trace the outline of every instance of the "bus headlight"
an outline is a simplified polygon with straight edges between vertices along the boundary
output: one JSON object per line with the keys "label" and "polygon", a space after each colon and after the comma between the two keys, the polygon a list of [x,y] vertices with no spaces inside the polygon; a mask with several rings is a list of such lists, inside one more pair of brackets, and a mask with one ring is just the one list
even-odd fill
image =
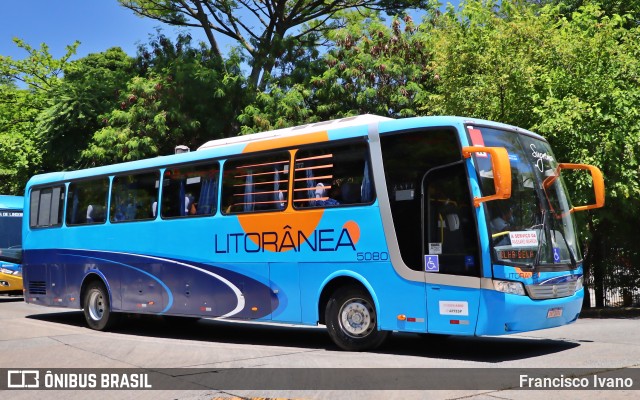
{"label": "bus headlight", "polygon": [[498,291],[509,294],[521,295],[522,296],[526,295],[524,288],[521,282],[495,280],[494,280],[493,281],[494,288]]}
{"label": "bus headlight", "polygon": [[583,287],[583,276],[581,276],[576,280],[576,284],[575,291],[576,292],[580,291]]}

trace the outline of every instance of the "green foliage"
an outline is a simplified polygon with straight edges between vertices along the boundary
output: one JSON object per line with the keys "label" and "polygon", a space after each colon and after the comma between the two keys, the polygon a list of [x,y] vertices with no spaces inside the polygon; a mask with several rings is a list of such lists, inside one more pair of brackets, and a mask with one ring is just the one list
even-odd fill
{"label": "green foliage", "polygon": [[[621,265],[638,269],[638,263],[629,262],[622,264],[620,260],[640,260],[640,251],[634,238],[640,218],[640,123],[638,118],[640,111],[640,32],[637,28],[627,29],[627,18],[616,15],[608,16],[596,5],[588,5],[573,13],[571,21],[563,20],[558,24],[545,63],[545,68],[541,80],[544,84],[542,102],[533,110],[538,120],[533,129],[548,137],[560,158],[594,164],[601,168],[606,179],[607,203],[604,209],[580,216],[590,229],[585,231],[590,237],[587,261],[596,279],[597,305],[602,305],[602,289],[599,285],[607,271],[629,279],[623,286],[640,286],[637,273],[630,270],[620,272]],[[575,201],[582,203],[589,201],[588,190],[591,181],[583,174],[570,182]]]}
{"label": "green foliage", "polygon": [[460,115],[495,120],[529,128],[535,123],[531,110],[537,103],[541,87],[540,75],[544,68],[541,62],[546,56],[548,40],[554,33],[554,16],[547,14],[535,15],[532,9],[522,7],[511,1],[503,1],[499,9],[494,2],[468,1],[458,15],[451,10],[434,20],[430,34],[433,38],[434,59],[432,65],[438,83],[433,93],[426,97],[420,111],[430,114]]}
{"label": "green foliage", "polygon": [[[394,18],[389,27],[374,15],[349,15],[345,28],[326,34],[336,45],[325,57],[327,70],[312,80],[316,101],[307,98],[308,103],[317,105],[316,115],[339,116],[369,112],[392,116],[435,114],[457,115],[501,121],[536,131],[549,139],[559,161],[593,164],[601,168],[605,176],[607,188],[607,206],[601,210],[578,214],[584,243],[588,243],[585,266],[601,285],[605,270],[618,271],[620,260],[638,260],[640,251],[633,239],[640,216],[640,170],[638,156],[640,145],[640,46],[640,30],[628,22],[630,17],[610,13],[591,3],[576,9],[566,18],[564,5],[533,7],[519,0],[488,1],[469,0],[458,13],[450,7],[445,14],[430,13],[417,28]],[[575,173],[567,177],[574,204],[586,204],[593,201],[591,180],[587,173]],[[621,275],[633,279],[637,274],[629,272]],[[625,286],[640,285],[636,280]],[[626,261],[627,269],[636,264]]]}
{"label": "green foliage", "polygon": [[198,27],[203,29],[209,43],[210,49],[216,57],[221,57],[221,52],[215,35],[224,35],[234,41],[247,54],[251,72],[248,78],[249,85],[262,91],[266,90],[267,84],[263,79],[271,75],[277,62],[302,38],[309,38],[311,34],[319,34],[335,28],[333,16],[345,10],[355,9],[362,11],[369,9],[397,13],[409,8],[430,8],[433,0],[344,0],[330,1],[298,0],[294,1],[258,0],[239,1],[231,0],[118,0],[122,5],[132,10],[139,15],[158,20],[171,25]]}
{"label": "green foliage", "polygon": [[[10,57],[0,56],[0,193],[22,194],[24,185],[30,176],[41,171],[43,154],[42,142],[36,132],[38,116],[47,106],[48,96],[60,86],[62,71],[79,44],[78,41],[67,48],[67,53],[60,59],[54,59],[44,43],[37,50],[19,39],[14,39],[15,44],[27,52],[27,56],[20,60],[15,60]],[[14,82],[20,83],[27,88],[19,88]]]}
{"label": "green foliage", "polygon": [[128,56],[119,48],[112,48],[102,53],[92,54],[79,60],[68,63],[64,68],[64,79],[47,97],[47,107],[38,115],[36,133],[43,145],[43,170],[55,170],[84,167],[92,164],[82,162],[78,155],[88,147],[94,132],[102,127],[100,116],[118,105],[118,94],[135,72],[134,59]]}
{"label": "green foliage", "polygon": [[[640,200],[640,181],[638,177],[640,133],[639,113],[640,93],[640,49],[637,45],[640,33],[637,29],[629,30],[622,28],[624,17],[602,17],[601,11],[595,5],[582,8],[582,13],[575,13],[572,22],[563,21],[559,24],[548,52],[541,80],[544,84],[543,91],[546,95],[540,105],[533,110],[539,120],[533,127],[550,139],[560,155],[599,166],[607,178],[608,201],[613,201],[613,207],[608,207],[609,217],[614,217],[619,207],[632,208],[628,210],[636,215],[639,204],[628,204],[627,200],[633,202]],[[587,186],[583,180],[577,182],[578,188]]]}
{"label": "green foliage", "polygon": [[[443,14],[428,0],[398,2],[373,0],[325,2],[242,2],[202,0],[119,0],[138,14],[173,24],[200,27],[207,33],[209,45],[194,46],[184,34],[173,42],[160,34],[131,59],[118,48],[69,62],[78,43],[68,47],[67,55],[55,60],[43,44],[38,50],[16,39],[27,55],[22,61],[0,56],[0,191],[19,195],[28,177],[37,172],[98,165],[172,153],[178,143],[194,148],[211,139],[364,113],[374,113],[394,117],[450,114],[495,120],[531,129],[548,138],[559,161],[595,164],[604,171],[608,201],[604,209],[578,214],[586,249],[585,269],[595,277],[600,305],[605,272],[616,273],[618,285],[628,288],[638,287],[640,252],[634,236],[640,216],[640,27],[640,1],[552,0],[467,0],[457,12],[451,6]],[[591,179],[582,172],[566,176],[575,205],[591,202]],[[420,24],[402,13],[385,22],[379,10],[422,4],[426,11]],[[271,9],[270,17],[255,25],[237,11],[256,6]],[[214,34],[227,35],[238,43],[239,49],[222,58]]]}
{"label": "green foliage", "polygon": [[193,48],[189,36],[180,36],[175,44],[160,34],[147,48],[141,48],[137,63],[139,76],[133,77],[119,93],[117,107],[100,116],[104,126],[96,131],[87,149],[82,152],[83,162],[94,165],[133,160],[166,154],[172,154],[176,145],[181,144],[194,148],[208,140],[225,137],[234,133],[235,127],[231,116],[236,115],[244,99],[244,82],[239,71],[239,59],[232,59],[223,64],[205,48]]}
{"label": "green foliage", "polygon": [[318,113],[322,115],[342,116],[366,113],[372,113],[394,117],[405,117],[417,115],[421,97],[432,89],[434,82],[434,75],[430,66],[433,55],[429,37],[424,30],[417,27],[411,17],[393,18],[390,28],[375,14],[363,15],[359,13],[353,13],[345,16],[346,28],[327,33],[328,39],[335,43],[335,48],[325,56],[327,67],[323,74],[314,78],[311,82],[316,89],[319,100]]}
{"label": "green foliage", "polygon": [[13,81],[18,81],[24,83],[32,90],[48,91],[53,89],[59,84],[63,69],[70,57],[74,55],[77,48],[80,44],[78,41],[67,47],[67,51],[62,58],[56,59],[52,57],[46,44],[42,43],[39,50],[34,48],[18,38],[13,38],[14,43],[28,53],[27,57],[21,60],[14,60],[10,57],[0,55],[0,76]]}
{"label": "green foliage", "polygon": [[548,5],[558,6],[558,10],[568,19],[572,18],[576,11],[580,15],[581,7],[590,6],[595,6],[602,11],[602,15],[610,17],[616,15],[625,17],[624,27],[629,28],[636,26],[640,23],[640,0],[528,0],[525,2],[541,6]]}
{"label": "green foliage", "polygon": [[311,104],[312,96],[311,90],[301,84],[297,84],[284,90],[276,85],[270,88],[272,90],[267,93],[258,93],[254,101],[244,109],[238,118],[241,124],[241,134],[245,134],[283,128],[310,122],[314,122],[319,120],[318,116],[313,113]]}
{"label": "green foliage", "polygon": [[0,193],[6,194],[23,195],[24,185],[31,175],[36,171],[41,161],[41,154],[38,148],[38,141],[32,132],[35,125],[33,121],[37,116],[38,110],[32,107],[34,94],[26,90],[19,90],[12,84],[1,83],[0,88]]}

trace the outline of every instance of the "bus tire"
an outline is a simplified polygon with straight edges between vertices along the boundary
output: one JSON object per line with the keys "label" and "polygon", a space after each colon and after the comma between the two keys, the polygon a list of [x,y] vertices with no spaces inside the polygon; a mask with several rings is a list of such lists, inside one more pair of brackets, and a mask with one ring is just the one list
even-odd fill
{"label": "bus tire", "polygon": [[325,315],[326,324],[329,335],[336,345],[346,351],[362,351],[374,349],[381,345],[386,338],[389,332],[378,330],[378,322],[376,309],[371,297],[365,290],[351,286],[339,288],[333,293],[326,306]]}
{"label": "bus tire", "polygon": [[115,322],[116,316],[111,310],[109,296],[105,286],[100,282],[96,281],[89,283],[85,291],[84,300],[83,302],[84,306],[83,312],[88,326],[92,329],[102,331],[109,329],[113,324]]}

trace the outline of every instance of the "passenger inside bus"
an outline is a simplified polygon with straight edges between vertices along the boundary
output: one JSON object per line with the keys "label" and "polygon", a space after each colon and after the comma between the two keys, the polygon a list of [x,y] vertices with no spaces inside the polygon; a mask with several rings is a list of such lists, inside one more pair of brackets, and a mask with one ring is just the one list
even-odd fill
{"label": "passenger inside bus", "polygon": [[497,245],[506,245],[510,244],[508,232],[515,229],[514,224],[513,206],[509,203],[497,204],[496,211],[493,215],[498,215],[491,220],[491,227],[493,234],[494,243]]}
{"label": "passenger inside bus", "polygon": [[316,206],[330,206],[341,205],[336,196],[339,194],[339,186],[335,183],[330,186],[330,192],[328,193],[326,188],[323,183],[318,183],[316,186],[315,195],[315,199],[314,201]]}
{"label": "passenger inside bus", "polygon": [[507,204],[503,204],[498,207],[498,216],[491,220],[492,229],[494,233],[497,233],[509,230],[512,226],[514,222],[513,211],[512,207]]}

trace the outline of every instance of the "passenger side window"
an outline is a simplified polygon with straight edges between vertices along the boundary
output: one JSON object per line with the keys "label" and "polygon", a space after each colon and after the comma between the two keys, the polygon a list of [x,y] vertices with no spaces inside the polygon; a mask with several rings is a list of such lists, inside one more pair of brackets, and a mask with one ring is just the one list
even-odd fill
{"label": "passenger side window", "polygon": [[276,154],[254,156],[225,162],[224,166],[223,189],[223,210],[224,214],[283,210],[286,206],[288,198],[289,166],[290,158],[289,152],[281,152]]}
{"label": "passenger side window", "polygon": [[35,189],[31,191],[30,200],[30,227],[34,228],[62,226],[65,194],[64,186],[61,185],[52,187]]}
{"label": "passenger side window", "polygon": [[219,167],[217,162],[197,166],[166,169],[163,176],[162,207],[161,216],[165,218],[186,217],[200,215],[212,215],[216,213],[219,172]]}
{"label": "passenger side window", "polygon": [[117,176],[113,179],[110,208],[110,222],[116,222],[154,219],[157,208],[159,180],[159,173],[156,172],[131,175]]}
{"label": "passenger side window", "polygon": [[297,152],[295,160],[294,203],[295,208],[316,207],[327,207],[343,205],[364,204],[372,202],[375,197],[369,164],[368,148],[366,143],[350,143],[336,146],[306,149],[302,149]]}
{"label": "passenger side window", "polygon": [[66,217],[66,224],[70,226],[75,225],[93,224],[104,223],[106,219],[107,201],[108,197],[109,181],[108,177],[103,179],[73,183],[69,184]]}

